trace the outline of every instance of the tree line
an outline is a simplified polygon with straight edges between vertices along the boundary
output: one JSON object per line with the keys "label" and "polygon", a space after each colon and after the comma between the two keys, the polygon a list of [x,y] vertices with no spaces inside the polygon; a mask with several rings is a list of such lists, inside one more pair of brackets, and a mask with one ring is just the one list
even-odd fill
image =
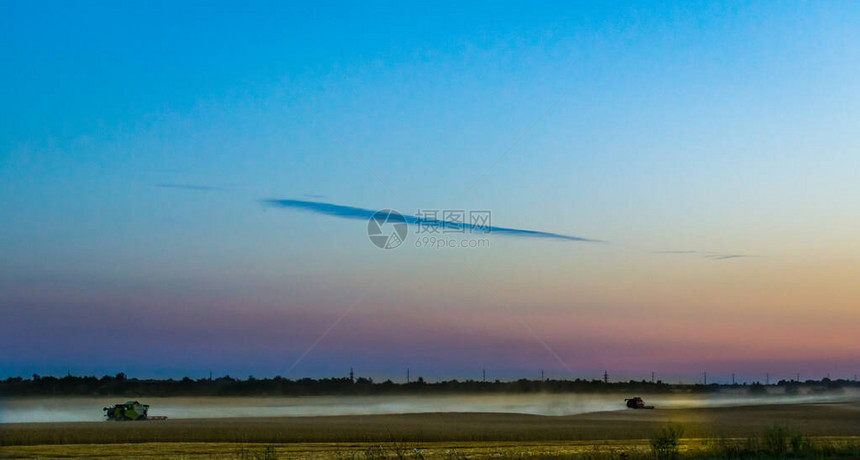
{"label": "tree line", "polygon": [[[767,387],[761,383],[728,385],[720,384],[670,384],[660,381],[640,381],[608,382],[601,380],[536,380],[522,379],[510,381],[448,380],[429,383],[420,377],[410,383],[398,383],[388,380],[377,382],[370,378],[362,377],[303,378],[295,380],[281,377],[236,379],[228,375],[216,378],[148,379],[129,378],[123,372],[112,376],[77,376],[69,375],[61,377],[34,375],[30,378],[12,377],[0,381],[0,396],[99,396],[103,395],[148,396],[300,396],[323,395],[459,394],[490,393],[589,393],[611,392],[652,394],[679,391],[702,392],[716,392],[726,388],[747,388],[750,393],[767,393]],[[784,394],[796,393],[806,386],[806,391],[833,391],[847,386],[860,387],[856,381],[822,379],[818,381],[809,380],[801,382],[783,380],[772,386],[784,387]]]}

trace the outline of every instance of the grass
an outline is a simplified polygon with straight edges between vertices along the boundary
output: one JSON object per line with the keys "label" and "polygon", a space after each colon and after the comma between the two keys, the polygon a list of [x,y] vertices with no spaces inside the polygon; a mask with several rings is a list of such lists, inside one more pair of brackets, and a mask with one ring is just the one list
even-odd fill
{"label": "grass", "polygon": [[[569,458],[595,460],[652,460],[659,457],[647,439],[619,441],[531,442],[471,442],[451,443],[435,442],[319,443],[256,444],[252,443],[159,443],[17,446],[0,448],[0,456],[19,458],[121,458],[152,459],[156,458],[264,460],[294,458],[360,460],[383,459],[468,459],[489,458],[512,459],[556,459]],[[860,438],[843,437],[805,438],[803,447],[797,451],[790,445],[780,454],[769,449],[761,434],[751,438],[681,439],[672,458],[693,460],[714,459],[759,459],[860,457]]]}
{"label": "grass", "polygon": [[494,457],[501,458],[616,458],[623,453],[635,452],[641,455],[648,455],[647,441],[589,442],[574,442],[506,443],[502,442],[444,443],[383,442],[367,443],[292,443],[286,444],[174,443],[106,444],[27,446],[6,447],[2,452],[17,458],[41,458],[52,457],[123,458],[244,459],[320,458],[351,459],[467,459]]}
{"label": "grass", "polygon": [[780,426],[767,427],[761,434],[743,439],[719,439],[710,441],[697,451],[686,457],[689,458],[752,459],[818,458],[828,458],[845,457],[860,458],[860,437],[825,437],[813,438]]}

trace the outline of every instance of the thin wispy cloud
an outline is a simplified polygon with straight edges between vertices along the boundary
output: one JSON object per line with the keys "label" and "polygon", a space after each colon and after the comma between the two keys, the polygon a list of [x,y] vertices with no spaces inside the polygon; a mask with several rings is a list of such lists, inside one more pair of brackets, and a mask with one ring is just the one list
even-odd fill
{"label": "thin wispy cloud", "polygon": [[[605,242],[600,240],[548,232],[504,227],[475,225],[469,223],[448,221],[439,219],[430,219],[407,215],[403,215],[405,222],[411,225],[420,225],[424,227],[433,227],[446,229],[469,230],[507,236],[548,239],[583,242]],[[368,220],[378,211],[355,207],[322,202],[281,199],[265,199],[260,201],[264,206],[301,210],[345,219]]]}
{"label": "thin wispy cloud", "polygon": [[157,184],[154,186],[161,188],[174,189],[196,191],[223,191],[227,190],[221,187],[202,185],[191,184],[171,183],[165,183],[161,184]]}
{"label": "thin wispy cloud", "polygon": [[713,254],[709,255],[705,255],[704,257],[711,260],[723,260],[739,258],[745,258],[756,257],[758,256],[743,254]]}
{"label": "thin wispy cloud", "polygon": [[654,251],[655,254],[691,255],[696,255],[706,259],[715,261],[742,258],[749,258],[760,257],[755,255],[745,254],[719,253],[709,251],[705,252],[692,250],[667,250],[663,251]]}

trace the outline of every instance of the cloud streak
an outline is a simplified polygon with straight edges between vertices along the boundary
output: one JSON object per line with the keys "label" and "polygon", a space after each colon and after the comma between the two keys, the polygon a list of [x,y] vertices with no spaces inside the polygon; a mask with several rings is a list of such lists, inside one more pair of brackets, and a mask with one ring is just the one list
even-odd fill
{"label": "cloud streak", "polygon": [[[445,229],[470,230],[505,236],[584,242],[602,243],[605,241],[549,232],[493,226],[483,226],[466,223],[454,222],[438,219],[428,219],[415,216],[403,215],[406,224]],[[301,210],[345,219],[368,220],[378,211],[355,207],[322,202],[280,199],[265,199],[260,201],[264,206]]]}
{"label": "cloud streak", "polygon": [[663,251],[654,251],[655,254],[685,255],[697,255],[703,258],[716,261],[740,258],[750,258],[759,257],[759,256],[747,254],[732,254],[709,252],[711,251],[705,252],[690,250],[667,250]]}
{"label": "cloud streak", "polygon": [[743,254],[713,254],[709,255],[705,255],[704,257],[712,260],[725,260],[729,259],[742,258],[756,257],[758,256]]}

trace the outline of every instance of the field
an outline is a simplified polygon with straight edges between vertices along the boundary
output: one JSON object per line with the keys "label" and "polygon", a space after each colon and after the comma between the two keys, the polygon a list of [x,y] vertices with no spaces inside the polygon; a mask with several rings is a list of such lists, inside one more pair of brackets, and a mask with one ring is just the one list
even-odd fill
{"label": "field", "polygon": [[778,426],[785,445],[803,442],[808,452],[813,452],[812,446],[825,446],[828,453],[860,454],[860,403],[773,405],[707,408],[601,412],[568,416],[548,416],[489,413],[453,413],[304,417],[195,419],[141,422],[93,422],[0,424],[0,455],[7,457],[83,456],[88,457],[263,458],[293,457],[312,458],[405,458],[553,457],[633,458],[651,455],[650,441],[666,426],[681,427],[684,432],[676,450],[690,455],[729,445],[754,449],[773,435],[773,427]]}

